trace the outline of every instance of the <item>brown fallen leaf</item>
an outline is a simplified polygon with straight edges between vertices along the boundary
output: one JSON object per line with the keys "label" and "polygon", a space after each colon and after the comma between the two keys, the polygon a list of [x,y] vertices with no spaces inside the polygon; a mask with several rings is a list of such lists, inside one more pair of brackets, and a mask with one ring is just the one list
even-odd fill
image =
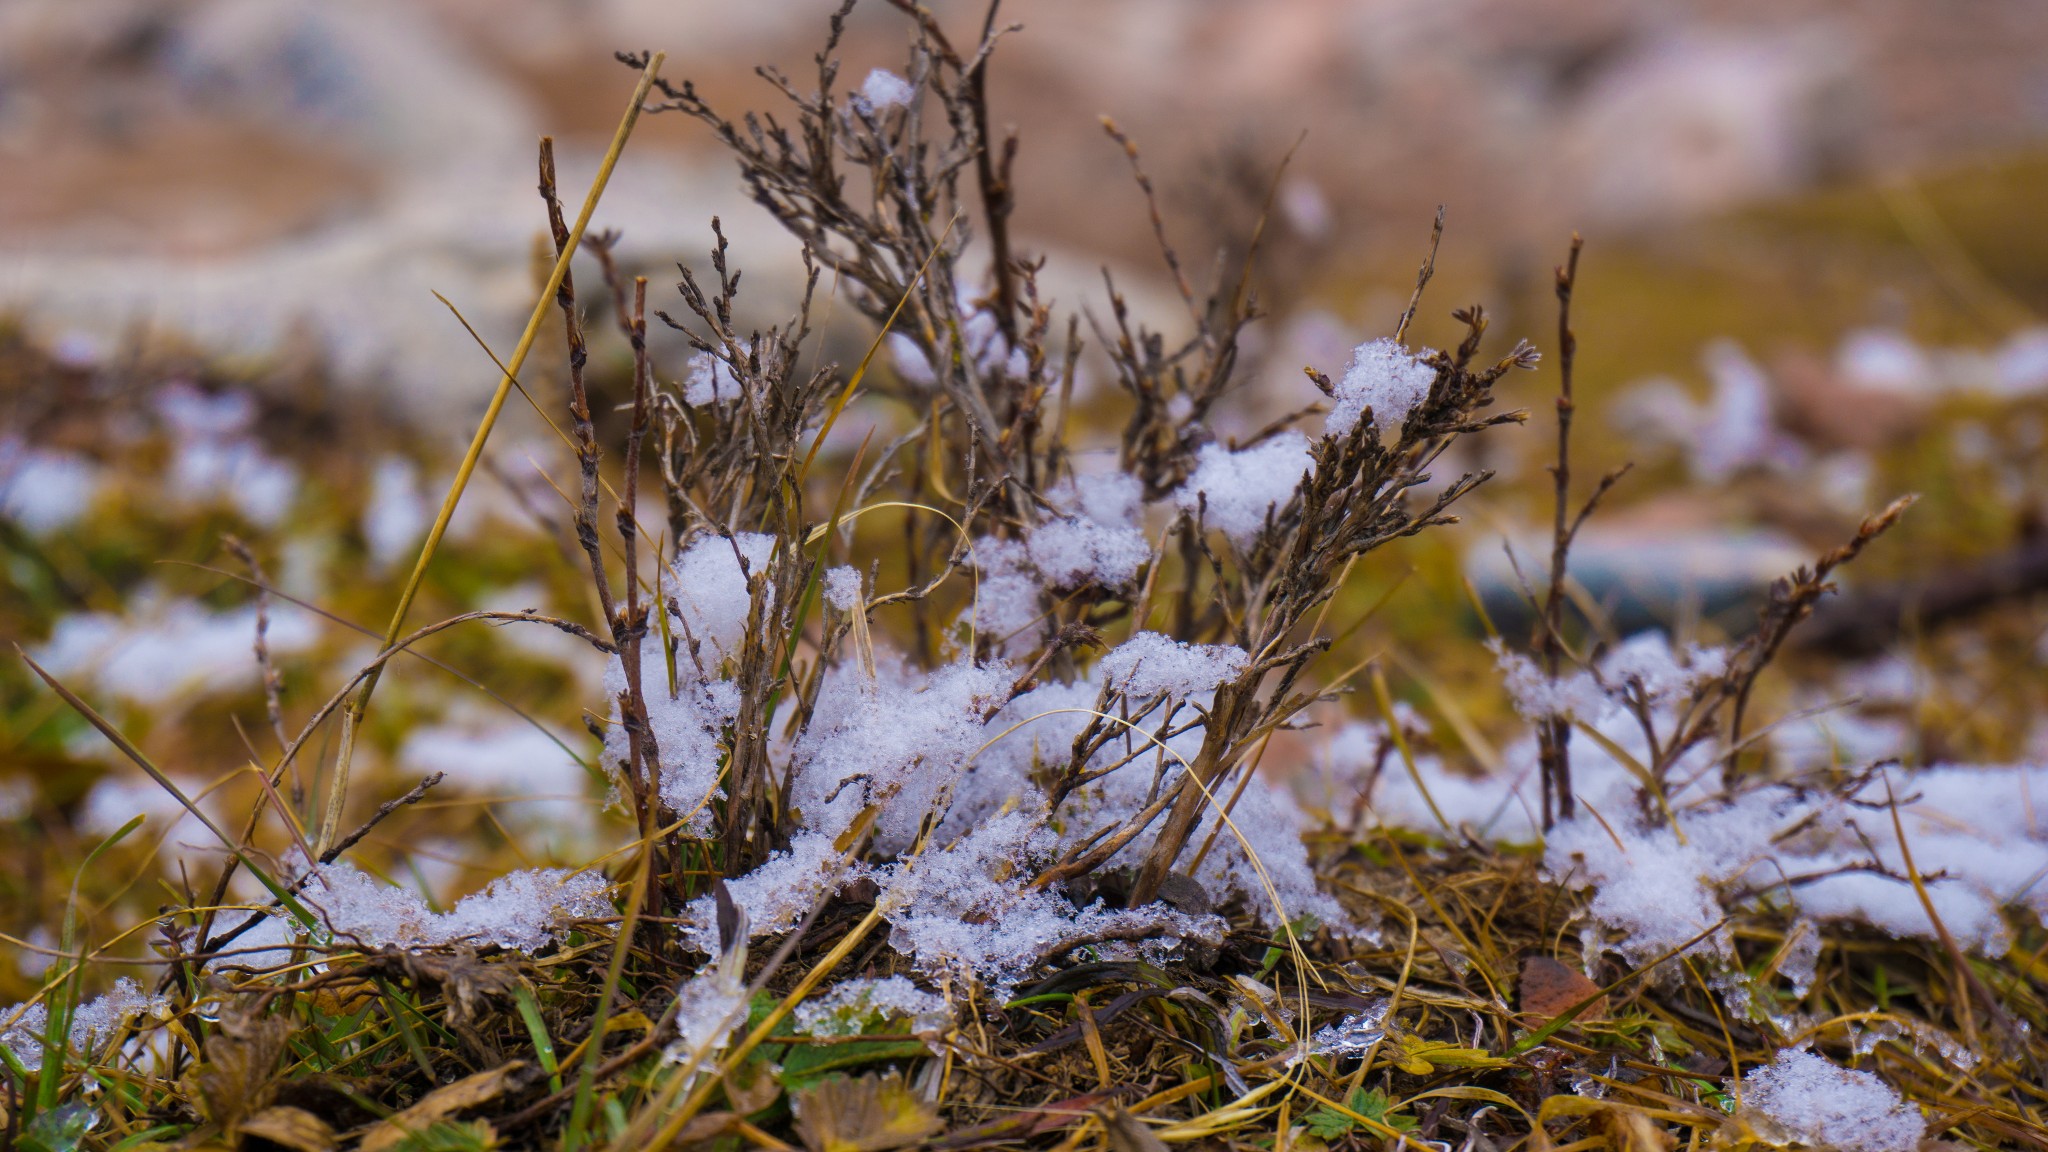
{"label": "brown fallen leaf", "polygon": [[989,1143],[1014,1142],[1068,1128],[1094,1114],[1094,1110],[1112,1098],[1108,1093],[1094,1092],[1015,1112],[994,1121],[954,1132],[928,1146],[937,1149],[966,1149]]}
{"label": "brown fallen leaf", "polygon": [[782,1094],[783,1087],[767,1062],[746,1062],[727,1074],[722,1081],[725,1094],[734,1111],[743,1116],[753,1114],[772,1105]]}
{"label": "brown fallen leaf", "polygon": [[1672,1152],[1677,1141],[1663,1124],[1633,1108],[1617,1105],[1602,1112],[1599,1118],[1613,1148],[1618,1152]]}
{"label": "brown fallen leaf", "polygon": [[363,979],[352,981],[343,981],[313,990],[308,996],[313,1007],[321,1013],[338,1018],[354,1014],[377,998],[379,991],[374,981]]}
{"label": "brown fallen leaf", "polygon": [[224,1130],[232,1132],[243,1118],[263,1109],[275,1095],[276,1073],[293,1027],[289,1020],[279,1017],[254,1018],[229,1014],[220,1021],[215,1032],[204,1044],[204,1061],[186,1074],[186,1097],[197,1101],[203,1114]]}
{"label": "brown fallen leaf", "polygon": [[[1548,1020],[1559,1016],[1574,1005],[1599,992],[1600,988],[1580,972],[1550,957],[1534,956],[1524,961],[1520,979],[1521,1012]],[[1578,1015],[1577,1019],[1588,1020],[1603,1017],[1607,1010],[1606,998],[1602,997]]]}
{"label": "brown fallen leaf", "polygon": [[688,1121],[669,1146],[673,1149],[691,1149],[728,1134],[742,1120],[736,1113],[729,1111],[716,1111],[699,1114]]}
{"label": "brown fallen leaf", "polygon": [[475,1074],[434,1090],[406,1109],[376,1124],[363,1138],[360,1145],[361,1152],[389,1152],[405,1142],[407,1137],[459,1112],[488,1103],[504,1093],[516,1075],[527,1066],[524,1061],[512,1061],[500,1067]]}
{"label": "brown fallen leaf", "polygon": [[899,1072],[855,1078],[834,1075],[791,1097],[799,1133],[810,1152],[886,1152],[921,1142],[938,1130],[940,1122],[935,1109],[905,1085]]}
{"label": "brown fallen leaf", "polygon": [[364,967],[392,979],[401,978],[417,987],[442,991],[448,1001],[451,1016],[458,1022],[472,1023],[483,1018],[488,1002],[509,999],[523,981],[518,965],[506,960],[483,961],[473,949],[464,948],[448,953],[415,953],[400,949],[388,948],[367,958]]}
{"label": "brown fallen leaf", "polygon": [[1152,1130],[1120,1106],[1100,1114],[1113,1152],[1167,1152],[1167,1146]]}
{"label": "brown fallen leaf", "polygon": [[252,1136],[295,1152],[331,1152],[338,1144],[336,1133],[326,1122],[306,1110],[289,1106],[273,1106],[249,1116],[240,1123],[237,1130],[244,1139]]}

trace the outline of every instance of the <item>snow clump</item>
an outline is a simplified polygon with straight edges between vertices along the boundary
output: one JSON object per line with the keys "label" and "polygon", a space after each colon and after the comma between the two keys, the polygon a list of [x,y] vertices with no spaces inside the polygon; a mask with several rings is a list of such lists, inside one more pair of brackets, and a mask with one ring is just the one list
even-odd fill
{"label": "snow clump", "polygon": [[937,384],[936,376],[922,349],[913,337],[901,332],[891,331],[886,338],[886,343],[893,366],[898,376],[906,383],[922,387],[931,387]]}
{"label": "snow clump", "polygon": [[176,382],[163,387],[155,396],[155,407],[173,442],[168,479],[171,498],[193,507],[227,504],[252,525],[266,529],[278,526],[296,498],[300,477],[293,463],[270,456],[248,433],[257,416],[254,400],[245,393],[227,391],[213,396],[187,383]]}
{"label": "snow clump", "polygon": [[1242,674],[1249,664],[1249,656],[1243,649],[1228,645],[1205,645],[1182,643],[1156,632],[1141,632],[1104,655],[1098,665],[1104,679],[1134,701],[1166,696],[1184,700],[1198,693],[1210,691]]}
{"label": "snow clump", "polygon": [[[35,651],[36,660],[59,679],[88,678],[103,691],[146,706],[161,706],[186,695],[206,695],[255,685],[259,670],[253,652],[257,614],[254,606],[217,613],[191,600],[171,599],[154,589],[144,589],[132,597],[125,614],[79,613],[58,619],[49,640]],[[272,613],[266,639],[272,654],[289,657],[313,646],[318,626],[302,612]]]}
{"label": "snow clump", "polygon": [[1195,470],[1173,497],[1178,506],[1191,513],[1202,508],[1207,526],[1222,531],[1238,548],[1248,547],[1264,529],[1270,511],[1275,513],[1291,501],[1312,463],[1308,440],[1302,433],[1289,431],[1274,436],[1259,444],[1235,451],[1216,443],[1200,448]]}
{"label": "snow clump", "polygon": [[690,407],[703,407],[740,400],[745,396],[743,387],[725,359],[712,353],[699,351],[689,359],[687,375],[684,384],[684,400]]}
{"label": "snow clump", "polygon": [[1427,399],[1436,378],[1436,370],[1425,361],[1431,352],[1427,349],[1419,357],[1392,339],[1380,338],[1360,345],[1354,350],[1349,367],[1335,387],[1335,404],[1326,419],[1325,434],[1333,436],[1348,436],[1370,410],[1375,428],[1381,434],[1398,433],[1411,413]]}
{"label": "snow clump", "polygon": [[[67,1035],[73,1050],[87,1054],[88,1045],[96,1049],[112,1038],[129,1018],[140,1014],[163,1018],[171,1008],[164,996],[145,994],[134,979],[122,976],[106,994],[75,1006]],[[0,1010],[0,1045],[27,1067],[34,1068],[41,1062],[48,1017],[47,1005],[39,1002]]]}
{"label": "snow clump", "polygon": [[1505,686],[1518,711],[1530,721],[1557,718],[1594,723],[1625,710],[1632,700],[1651,707],[1681,702],[1725,673],[1728,657],[1724,649],[1691,645],[1677,651],[1661,632],[1647,631],[1631,637],[1609,651],[1591,670],[1573,670],[1550,678],[1527,656],[1508,650],[1499,639],[1489,641]]}
{"label": "snow clump", "polygon": [[[699,679],[686,653],[677,653],[675,683],[671,688],[668,659],[653,631],[641,641],[641,688],[660,769],[659,798],[672,812],[689,818],[691,834],[702,834],[710,828],[710,801],[724,797],[718,781],[725,753],[723,730],[736,718],[742,702],[738,688],[732,681]],[[620,717],[619,701],[628,688],[622,657],[614,656],[606,667],[604,690],[613,707],[605,736],[602,763],[615,780],[622,775],[630,758],[630,735]]]}
{"label": "snow clump", "polygon": [[1190,916],[1157,904],[1130,910],[1106,910],[1099,901],[1081,909],[1052,887],[1030,888],[1035,865],[1052,861],[1058,841],[1039,816],[1020,807],[980,823],[954,843],[878,869],[879,904],[892,925],[891,944],[925,971],[977,977],[1004,991],[1040,961],[1088,942],[1144,939],[1170,946],[1187,937],[1218,943],[1225,926],[1219,918]]}
{"label": "snow clump", "polygon": [[1618,825],[1587,817],[1561,822],[1549,833],[1544,864],[1552,879],[1577,888],[1596,887],[1588,912],[1600,924],[1621,933],[1617,949],[1634,964],[1642,964],[1679,948],[1726,952],[1725,930],[1692,942],[1718,925],[1724,913],[1715,887],[1742,876],[1772,853],[1771,834],[1803,814],[1785,791],[1769,789],[1753,792],[1725,805],[1683,813],[1677,829],[1640,822]]}
{"label": "snow clump", "polygon": [[731,537],[715,536],[700,537],[683,552],[672,573],[671,591],[681,610],[681,623],[687,628],[683,652],[678,654],[678,665],[688,662],[687,650],[692,639],[707,645],[702,657],[714,663],[732,654],[745,632],[752,607],[750,579],[766,575],[775,550],[775,537],[759,533],[741,533]]}
{"label": "snow clump", "polygon": [[[1939,935],[1913,882],[1889,811],[1894,800],[1933,912],[1960,946],[1984,955],[2002,955],[2012,938],[2004,910],[2016,907],[2048,920],[2048,831],[2032,815],[2048,792],[2048,766],[1936,766],[1908,772],[1863,777],[1853,793],[1761,782],[1732,797],[1721,792],[1719,768],[1726,750],[1703,740],[1675,754],[1662,747],[1661,798],[1645,797],[1641,767],[1657,762],[1645,725],[1668,745],[1689,702],[1729,668],[1725,650],[1692,646],[1676,650],[1658,633],[1630,638],[1587,669],[1547,678],[1530,659],[1495,646],[1504,682],[1519,711],[1530,720],[1562,716],[1606,738],[1573,745],[1573,790],[1583,812],[1543,836],[1549,876],[1593,893],[1586,914],[1622,955],[1639,964],[1688,943],[1742,905],[1765,901],[1817,922],[1857,922],[1900,938],[1933,939]],[[1495,777],[1470,779],[1446,772],[1433,757],[1416,757],[1427,797],[1388,762],[1369,732],[1341,737],[1330,746],[1329,791],[1359,796],[1384,822],[1431,832],[1437,811],[1454,827],[1473,828],[1502,842],[1537,841],[1535,788],[1540,778],[1533,737],[1510,744]],[[1778,768],[1788,775],[1853,772],[1910,750],[1904,725],[1845,713],[1788,722],[1772,733]],[[1688,949],[1726,954],[1724,933],[1714,932]]]}
{"label": "snow clump", "polygon": [[969,559],[976,572],[973,602],[962,615],[979,643],[985,642],[1004,657],[1021,658],[1039,646],[1037,626],[1043,623],[1039,605],[1045,583],[1033,565],[1026,545],[1017,541],[986,536],[974,540]]}
{"label": "snow clump", "polygon": [[1218,901],[1235,897],[1264,925],[1275,928],[1309,913],[1320,923],[1345,931],[1353,927],[1351,919],[1334,897],[1320,890],[1303,839],[1307,820],[1284,786],[1255,775],[1239,795],[1228,824],[1220,826],[1217,810],[1234,786],[1218,787],[1215,804],[1205,804],[1205,813],[1189,842],[1199,846],[1215,835],[1215,842],[1194,876],[1204,891]]}
{"label": "snow clump", "polygon": [[1745,1109],[1799,1143],[1851,1152],[1913,1152],[1925,1134],[1925,1121],[1893,1088],[1871,1073],[1841,1068],[1811,1051],[1781,1050],[1771,1065],[1753,1069],[1743,1077],[1742,1100]]}
{"label": "snow clump", "polygon": [[0,823],[9,823],[26,818],[33,812],[36,799],[36,790],[29,782],[20,779],[0,777]]}
{"label": "snow clump", "polygon": [[669,1062],[686,1065],[686,1071],[692,1074],[716,1068],[716,1055],[725,1048],[748,1015],[748,994],[740,975],[744,949],[722,958],[680,985],[675,1006],[676,1038],[663,1053]]}
{"label": "snow clump", "polygon": [[1015,671],[1005,664],[980,665],[955,661],[927,675],[907,668],[899,654],[877,651],[876,677],[869,679],[860,667],[840,666],[829,670],[817,699],[811,723],[795,747],[796,775],[791,799],[806,828],[834,837],[849,828],[867,805],[881,806],[875,826],[876,848],[886,854],[907,850],[926,814],[940,806],[969,759],[991,733],[984,731],[986,719],[1006,697]]}
{"label": "snow clump", "polygon": [[[836,883],[851,879],[860,871],[849,864],[828,835],[808,831],[795,834],[787,851],[773,853],[768,860],[747,874],[727,882],[728,893],[735,906],[744,913],[753,936],[773,935],[795,927]],[[681,933],[686,945],[710,956],[717,954],[719,941],[715,896],[707,893],[692,900],[683,914]]]}
{"label": "snow clump", "polygon": [[499,947],[531,954],[556,942],[574,920],[607,917],[614,912],[603,876],[591,872],[573,872],[563,869],[521,870],[493,880],[486,889],[462,899],[447,913],[434,913],[416,892],[381,882],[344,862],[319,866],[299,897],[339,936],[372,947],[427,948],[458,944]]}
{"label": "snow clump", "polygon": [[855,100],[860,109],[871,114],[879,114],[888,108],[908,105],[914,97],[914,89],[906,80],[890,71],[878,68],[871,71],[865,79]]}
{"label": "snow clump", "polygon": [[427,532],[432,516],[421,490],[418,469],[411,460],[391,454],[378,461],[371,475],[370,491],[361,515],[360,529],[374,570],[383,571],[406,558]]}
{"label": "snow clump", "polygon": [[1135,477],[1119,472],[1069,479],[1054,487],[1046,497],[1062,514],[1034,526],[1025,545],[1030,560],[1050,588],[1071,589],[1090,583],[1113,589],[1128,587],[1150,555],[1150,546],[1141,528],[1143,484]]}
{"label": "snow clump", "polygon": [[87,457],[71,452],[28,446],[16,437],[0,437],[0,518],[9,519],[34,536],[48,535],[71,527],[88,513],[107,482],[101,466]]}
{"label": "snow clump", "polygon": [[862,601],[862,579],[858,570],[850,566],[839,566],[831,569],[826,573],[824,584],[825,599],[832,607],[842,612],[852,612]]}

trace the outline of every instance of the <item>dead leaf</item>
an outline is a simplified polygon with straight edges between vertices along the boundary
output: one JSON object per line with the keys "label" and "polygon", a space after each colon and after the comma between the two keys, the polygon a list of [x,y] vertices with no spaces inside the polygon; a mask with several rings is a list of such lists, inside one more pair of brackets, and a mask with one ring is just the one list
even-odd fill
{"label": "dead leaf", "polygon": [[784,1090],[768,1062],[744,1062],[724,1077],[723,1084],[725,1095],[735,1111],[741,1115],[751,1115],[773,1104]]}
{"label": "dead leaf", "polygon": [[1118,1107],[1101,1114],[1113,1152],[1167,1152],[1167,1146],[1153,1131],[1122,1108]]}
{"label": "dead leaf", "polygon": [[985,1143],[1018,1141],[1071,1127],[1092,1114],[1092,1110],[1111,1098],[1107,1093],[1095,1092],[1072,1097],[1030,1109],[1024,1109],[990,1122],[952,1133],[929,1146],[938,1149],[966,1148]]}
{"label": "dead leaf", "polygon": [[380,994],[374,981],[364,980],[340,982],[313,990],[307,997],[317,1012],[336,1018],[351,1016],[373,1001]]}
{"label": "dead leaf", "polygon": [[[1520,979],[1521,1012],[1550,1020],[1562,1014],[1574,1005],[1598,993],[1600,988],[1579,971],[1547,956],[1533,956],[1524,961]],[[1607,1000],[1603,997],[1582,1011],[1576,1019],[1589,1020],[1602,1018],[1607,1012]]]}
{"label": "dead leaf", "polygon": [[918,1143],[935,1133],[941,1125],[934,1107],[916,1096],[903,1082],[901,1074],[893,1071],[885,1075],[869,1075],[854,1079],[834,1075],[793,1096],[792,1103],[799,1133],[810,1152],[884,1152]]}
{"label": "dead leaf", "polygon": [[434,1090],[406,1109],[378,1123],[361,1139],[360,1152],[389,1152],[404,1143],[407,1137],[459,1112],[483,1105],[503,1094],[510,1086],[515,1075],[527,1066],[524,1061],[512,1061],[500,1067],[475,1074]]}
{"label": "dead leaf", "polygon": [[331,1152],[337,1145],[336,1133],[326,1122],[306,1110],[289,1106],[274,1106],[251,1115],[239,1124],[237,1130],[244,1138],[253,1136],[296,1152]]}
{"label": "dead leaf", "polygon": [[1190,915],[1200,916],[1210,914],[1213,910],[1213,903],[1206,890],[1200,883],[1184,873],[1172,872],[1165,877],[1159,888],[1158,897],[1173,907]]}
{"label": "dead leaf", "polygon": [[1617,1105],[1602,1111],[1600,1118],[1615,1152],[1672,1152],[1676,1142],[1672,1134],[1661,1124],[1639,1111],[1623,1106]]}
{"label": "dead leaf", "polygon": [[1623,1102],[1559,1093],[1544,1099],[1538,1111],[1535,1132],[1542,1132],[1544,1123],[1574,1117],[1588,1117],[1600,1126],[1614,1152],[1673,1152],[1676,1139],[1653,1117],[1637,1106]]}
{"label": "dead leaf", "polygon": [[678,1149],[689,1149],[725,1135],[740,1119],[735,1113],[728,1111],[700,1113],[688,1121],[668,1147]]}
{"label": "dead leaf", "polygon": [[265,1108],[274,1096],[276,1072],[294,1024],[281,1017],[252,1018],[232,1015],[224,1017],[204,1045],[204,1061],[187,1074],[187,1097],[197,1101],[203,1114],[224,1130],[233,1131],[241,1119]]}
{"label": "dead leaf", "polygon": [[418,953],[392,948],[366,958],[364,969],[391,978],[403,978],[422,990],[439,990],[447,998],[451,1015],[457,1022],[472,1023],[483,1018],[486,1002],[509,999],[521,984],[523,979],[516,962],[503,958],[485,961],[473,949],[463,948],[445,953]]}

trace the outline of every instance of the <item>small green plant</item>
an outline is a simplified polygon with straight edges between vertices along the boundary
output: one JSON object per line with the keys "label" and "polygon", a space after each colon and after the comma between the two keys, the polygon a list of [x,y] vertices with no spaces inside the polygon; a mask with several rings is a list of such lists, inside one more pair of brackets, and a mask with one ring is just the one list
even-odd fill
{"label": "small green plant", "polygon": [[1418,1121],[1400,1110],[1382,1090],[1361,1087],[1353,1090],[1347,1098],[1343,1110],[1321,1107],[1302,1116],[1302,1123],[1312,1133],[1327,1142],[1363,1129],[1376,1135],[1388,1130],[1402,1134],[1414,1132]]}

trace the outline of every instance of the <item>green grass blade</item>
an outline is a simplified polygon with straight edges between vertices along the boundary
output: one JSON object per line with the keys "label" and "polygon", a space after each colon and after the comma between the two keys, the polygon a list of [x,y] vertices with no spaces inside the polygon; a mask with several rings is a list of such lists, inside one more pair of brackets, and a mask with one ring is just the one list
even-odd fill
{"label": "green grass blade", "polygon": [[37,1108],[45,1110],[55,1107],[59,1100],[64,1063],[68,1055],[71,1020],[82,988],[85,965],[84,951],[80,944],[78,918],[79,884],[102,854],[145,823],[146,816],[136,815],[100,843],[87,856],[74,876],[62,926],[60,951],[69,958],[71,966],[57,986],[47,1013],[41,1066],[36,1099]]}
{"label": "green grass blade", "polygon": [[538,1063],[548,1075],[551,1092],[560,1092],[563,1087],[556,1050],[541,1015],[538,1001],[532,989],[523,985],[516,990],[515,1001],[516,1007],[533,1043]]}

